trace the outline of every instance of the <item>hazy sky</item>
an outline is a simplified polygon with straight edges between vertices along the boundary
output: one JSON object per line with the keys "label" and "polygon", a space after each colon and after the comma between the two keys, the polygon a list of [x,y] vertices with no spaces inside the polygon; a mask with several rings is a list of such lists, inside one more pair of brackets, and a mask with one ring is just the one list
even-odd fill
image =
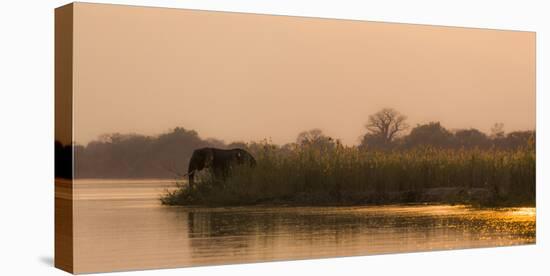
{"label": "hazy sky", "polygon": [[76,142],[84,144],[105,133],[119,132],[124,133],[158,134],[177,126],[196,130],[202,138],[213,137],[227,141],[248,141],[270,138],[277,143],[292,142],[302,130],[317,128],[347,144],[357,144],[359,136],[365,133],[364,125],[369,115],[384,107],[393,107],[409,117],[408,122],[413,125],[437,120],[450,129],[474,127],[487,132],[495,121],[504,123],[506,131],[535,128],[535,33],[412,25],[324,19],[104,5],[77,3],[75,7],[74,132]]}

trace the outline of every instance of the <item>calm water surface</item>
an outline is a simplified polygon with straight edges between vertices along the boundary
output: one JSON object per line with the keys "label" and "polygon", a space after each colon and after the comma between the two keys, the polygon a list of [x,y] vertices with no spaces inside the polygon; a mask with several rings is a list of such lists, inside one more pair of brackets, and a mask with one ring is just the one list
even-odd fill
{"label": "calm water surface", "polygon": [[202,265],[359,255],[527,244],[535,243],[535,208],[523,208],[474,209],[464,206],[434,205],[397,205],[354,207],[247,207],[213,208],[170,207],[161,205],[158,198],[167,189],[173,189],[175,183],[164,180],[118,180],[114,181],[80,180],[75,182],[75,267],[78,272],[88,272]]}

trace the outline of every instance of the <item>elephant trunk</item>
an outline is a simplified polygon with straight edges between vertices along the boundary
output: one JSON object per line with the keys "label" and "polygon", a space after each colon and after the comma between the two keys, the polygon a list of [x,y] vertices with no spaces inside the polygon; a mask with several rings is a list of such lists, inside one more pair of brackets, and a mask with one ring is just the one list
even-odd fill
{"label": "elephant trunk", "polygon": [[188,174],[189,182],[189,186],[190,188],[194,188],[194,172]]}
{"label": "elephant trunk", "polygon": [[197,169],[192,162],[191,164],[190,162],[188,169],[187,175],[188,175],[189,182],[189,186],[190,188],[194,188],[194,176]]}

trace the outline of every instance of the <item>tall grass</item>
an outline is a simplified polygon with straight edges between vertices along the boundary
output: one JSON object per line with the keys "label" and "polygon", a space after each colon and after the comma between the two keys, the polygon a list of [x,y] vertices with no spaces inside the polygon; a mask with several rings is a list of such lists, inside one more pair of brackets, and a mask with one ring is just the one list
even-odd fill
{"label": "tall grass", "polygon": [[[252,151],[258,161],[255,168],[240,166],[233,168],[231,177],[224,180],[215,179],[207,173],[203,173],[194,190],[184,184],[176,191],[167,194],[162,200],[164,204],[191,205],[240,205],[266,203],[275,203],[310,205],[342,205],[421,202],[431,200],[425,196],[430,191],[436,191],[441,188],[453,188],[460,193],[453,193],[452,196],[440,197],[440,201],[466,202],[477,201],[482,204],[535,204],[535,149],[529,147],[513,150],[441,149],[426,147],[395,151],[371,151],[337,144],[332,147],[295,146],[283,149],[266,143]],[[478,199],[468,196],[470,191],[481,192],[484,196]]]}

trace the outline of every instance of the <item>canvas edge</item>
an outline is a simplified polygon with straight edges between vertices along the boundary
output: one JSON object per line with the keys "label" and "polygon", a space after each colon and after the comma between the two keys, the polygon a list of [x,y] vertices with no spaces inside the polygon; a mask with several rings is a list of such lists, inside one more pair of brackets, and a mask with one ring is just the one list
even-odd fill
{"label": "canvas edge", "polygon": [[[73,124],[72,107],[73,87],[73,32],[74,4],[72,3],[55,9],[55,108],[55,168],[54,229],[55,237],[54,267],[70,273],[74,273],[74,247],[73,176]],[[58,151],[58,143],[63,147]]]}

